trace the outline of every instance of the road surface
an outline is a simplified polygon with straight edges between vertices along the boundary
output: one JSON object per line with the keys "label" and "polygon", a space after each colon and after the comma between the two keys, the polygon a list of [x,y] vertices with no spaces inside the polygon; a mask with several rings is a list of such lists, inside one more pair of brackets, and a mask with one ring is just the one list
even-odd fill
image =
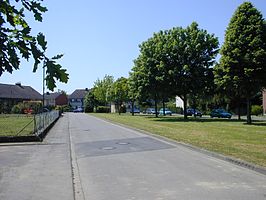
{"label": "road surface", "polygon": [[83,113],[69,113],[59,120],[42,144],[26,145],[0,146],[0,199],[44,199],[109,200],[211,200],[249,200],[253,199],[260,200],[266,200],[266,176],[250,170],[189,149],[181,145],[169,142],[126,128],[113,124]]}

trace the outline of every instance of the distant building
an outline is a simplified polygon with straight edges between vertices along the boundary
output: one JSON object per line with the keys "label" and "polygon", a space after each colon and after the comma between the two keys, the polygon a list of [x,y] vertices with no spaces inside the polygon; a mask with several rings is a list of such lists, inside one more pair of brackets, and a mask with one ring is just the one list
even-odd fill
{"label": "distant building", "polygon": [[264,89],[263,92],[263,114],[266,115],[266,89]]}
{"label": "distant building", "polygon": [[24,86],[20,84],[22,83],[16,83],[15,85],[7,84],[1,84],[0,82],[0,113],[3,112],[10,112],[13,106],[19,103],[19,102],[28,101],[42,101],[42,95],[31,87],[32,86]]}
{"label": "distant building", "polygon": [[53,93],[48,93],[50,92],[46,93],[45,92],[44,99],[44,105],[47,106],[55,106],[68,105],[68,99],[66,94],[64,93],[57,92]]}
{"label": "distant building", "polygon": [[79,107],[82,108],[84,108],[84,100],[86,95],[89,91],[89,89],[87,88],[85,89],[77,89],[70,95],[69,95],[68,99],[69,103],[73,109],[75,109]]}

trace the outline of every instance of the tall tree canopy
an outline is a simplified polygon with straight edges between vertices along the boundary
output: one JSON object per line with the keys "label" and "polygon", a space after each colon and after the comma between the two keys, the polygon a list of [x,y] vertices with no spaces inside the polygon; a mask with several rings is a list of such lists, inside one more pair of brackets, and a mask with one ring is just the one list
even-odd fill
{"label": "tall tree canopy", "polygon": [[167,41],[166,32],[161,31],[156,33],[152,37],[145,41],[140,45],[140,53],[139,57],[135,60],[131,75],[136,78],[138,77],[137,81],[139,86],[139,91],[142,97],[151,98],[155,101],[155,108],[157,111],[157,102],[162,99],[166,98],[170,94],[171,94],[168,86],[170,82],[168,81],[169,75],[169,71],[167,63],[168,62],[167,55],[167,47],[166,49]]}
{"label": "tall tree canopy", "polygon": [[194,21],[191,25],[186,28],[180,28],[180,27],[169,30],[168,35],[169,35],[168,42],[169,42],[168,49],[170,62],[171,68],[171,73],[172,89],[177,96],[181,97],[184,102],[184,119],[188,118],[186,112],[188,95],[192,96],[196,96],[200,95],[206,91],[211,87],[212,81],[212,70],[209,68],[214,64],[215,60],[214,60],[218,52],[218,39],[213,34],[209,34],[206,30],[199,29],[198,24]]}
{"label": "tall tree canopy", "polygon": [[13,73],[13,70],[18,70],[20,67],[20,58],[28,60],[33,56],[34,62],[33,72],[37,72],[36,71],[39,65],[43,62],[43,66],[46,70],[46,84],[49,89],[52,90],[56,87],[55,83],[55,79],[65,83],[68,81],[68,75],[65,69],[62,69],[62,66],[56,62],[59,59],[64,55],[57,55],[51,58],[48,58],[45,53],[47,49],[47,42],[44,35],[40,33],[36,36],[31,36],[31,29],[25,18],[25,12],[28,11],[33,13],[35,20],[41,22],[42,20],[42,14],[47,11],[47,8],[41,5],[41,0],[17,0],[12,3],[8,0],[1,0],[0,3],[0,76],[5,72]]}
{"label": "tall tree canopy", "polygon": [[250,101],[262,88],[266,86],[266,68],[265,64],[266,58],[266,29],[265,22],[261,13],[249,2],[245,2],[239,6],[232,17],[226,31],[225,40],[220,52],[221,56],[220,63],[215,68],[215,81],[217,85],[225,89],[230,94],[234,93],[240,98],[245,98],[247,101],[247,123],[251,123],[251,118],[250,109],[251,111]]}

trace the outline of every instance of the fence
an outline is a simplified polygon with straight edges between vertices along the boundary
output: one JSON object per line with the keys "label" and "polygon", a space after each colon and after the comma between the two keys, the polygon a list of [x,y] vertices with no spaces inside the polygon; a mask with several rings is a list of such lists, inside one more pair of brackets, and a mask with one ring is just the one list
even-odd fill
{"label": "fence", "polygon": [[0,117],[0,137],[4,137],[29,136],[38,136],[46,130],[59,116],[59,111],[50,111],[52,112],[47,112],[34,115],[14,114],[1,114]]}
{"label": "fence", "polygon": [[34,133],[38,136],[48,128],[55,120],[59,118],[59,112],[58,110],[54,110],[54,111],[47,112],[38,114],[34,116]]}

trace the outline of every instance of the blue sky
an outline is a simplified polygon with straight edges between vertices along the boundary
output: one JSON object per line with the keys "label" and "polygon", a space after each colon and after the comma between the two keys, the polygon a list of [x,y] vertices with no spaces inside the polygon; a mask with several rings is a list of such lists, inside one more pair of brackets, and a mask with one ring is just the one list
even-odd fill
{"label": "blue sky", "polygon": [[[56,83],[58,87],[55,90],[61,89],[66,91],[70,94],[76,89],[91,88],[98,77],[102,79],[105,74],[112,75],[116,78],[123,76],[126,78],[133,65],[133,60],[139,55],[139,50],[138,45],[149,38],[155,32],[179,26],[185,27],[195,21],[199,24],[200,28],[204,29],[218,37],[221,45],[224,39],[224,33],[229,22],[234,12],[239,5],[245,1],[241,0],[221,0],[217,1],[209,0],[131,0],[78,0],[74,1],[58,0],[47,0],[42,3],[47,6],[48,10],[43,16],[44,18],[42,23],[36,22],[28,15],[33,33],[44,32],[48,41],[48,55],[51,56],[62,52],[65,56],[59,61],[68,71],[70,78],[67,84]],[[22,62],[20,70],[15,71],[11,74],[5,73],[0,77],[0,83],[4,83],[13,84],[20,81],[23,85],[29,85],[42,93],[42,76],[41,67],[36,73],[32,73],[32,62]],[[266,17],[266,4],[265,0],[252,0],[253,5]]]}

